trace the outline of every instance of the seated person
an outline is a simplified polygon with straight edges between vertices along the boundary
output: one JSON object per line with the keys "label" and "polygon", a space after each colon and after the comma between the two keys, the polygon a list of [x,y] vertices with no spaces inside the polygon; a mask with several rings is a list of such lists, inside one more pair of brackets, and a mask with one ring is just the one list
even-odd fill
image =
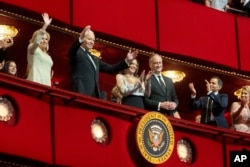
{"label": "seated person", "polygon": [[199,115],[196,115],[195,119],[195,123],[200,123],[201,121],[201,114],[197,114]]}
{"label": "seated person", "polygon": [[17,66],[15,62],[16,61],[8,61],[6,62],[5,62],[2,72],[8,74],[15,76],[17,76]]}
{"label": "seated person", "polygon": [[230,115],[232,123],[231,129],[233,129],[237,131],[246,133],[250,133],[250,109],[249,111],[250,105],[250,87],[248,84],[247,86],[243,86],[241,89],[241,94],[240,101],[238,102],[233,102],[231,106]]}

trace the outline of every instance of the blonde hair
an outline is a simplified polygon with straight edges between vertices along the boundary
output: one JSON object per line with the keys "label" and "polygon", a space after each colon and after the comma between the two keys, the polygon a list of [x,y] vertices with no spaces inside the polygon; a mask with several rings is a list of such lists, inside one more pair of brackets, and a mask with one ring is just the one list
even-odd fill
{"label": "blonde hair", "polygon": [[[40,29],[38,30],[37,30],[33,33],[32,37],[29,41],[29,43],[34,43],[37,37],[40,33],[41,31],[45,31]],[[46,31],[45,30],[46,37],[47,35],[48,44],[46,48],[46,51],[50,50],[49,49],[49,48],[50,34]]]}
{"label": "blonde hair", "polygon": [[246,85],[241,88],[241,93],[243,90],[247,91],[247,92],[250,96],[250,85]]}
{"label": "blonde hair", "polygon": [[112,88],[111,93],[111,99],[112,101],[117,103],[120,104],[122,103],[123,94],[118,86],[116,84],[116,86]]}

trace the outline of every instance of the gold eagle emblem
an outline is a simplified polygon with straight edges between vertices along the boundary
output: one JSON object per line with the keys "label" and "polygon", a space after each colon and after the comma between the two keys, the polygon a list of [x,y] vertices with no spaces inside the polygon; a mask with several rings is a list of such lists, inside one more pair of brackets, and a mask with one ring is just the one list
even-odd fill
{"label": "gold eagle emblem", "polygon": [[156,125],[153,125],[148,131],[149,135],[149,139],[151,144],[151,148],[152,147],[154,151],[160,150],[162,146],[163,135],[164,133],[160,127]]}

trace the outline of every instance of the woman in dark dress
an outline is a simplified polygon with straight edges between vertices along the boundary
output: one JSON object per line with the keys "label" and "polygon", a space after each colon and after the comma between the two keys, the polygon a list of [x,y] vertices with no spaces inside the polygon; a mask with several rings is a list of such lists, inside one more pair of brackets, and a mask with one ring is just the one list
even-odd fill
{"label": "woman in dark dress", "polygon": [[121,73],[116,75],[116,85],[114,89],[112,91],[112,95],[116,97],[116,102],[126,105],[127,105],[139,108],[144,109],[144,96],[149,96],[150,94],[151,87],[150,86],[150,82],[148,82],[153,72],[149,71],[147,75],[145,77],[145,70],[143,70],[139,78],[137,75],[139,67],[139,63],[138,63],[137,59],[133,59],[128,68],[121,72]]}

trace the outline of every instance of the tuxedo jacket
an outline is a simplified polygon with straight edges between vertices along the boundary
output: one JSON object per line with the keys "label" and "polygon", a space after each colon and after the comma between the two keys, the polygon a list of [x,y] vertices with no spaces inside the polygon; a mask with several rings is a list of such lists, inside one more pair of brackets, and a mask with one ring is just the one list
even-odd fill
{"label": "tuxedo jacket", "polygon": [[248,13],[249,15],[250,13],[250,2],[249,0],[246,4],[240,0],[232,0],[230,4],[231,7],[237,9],[242,10]]}
{"label": "tuxedo jacket", "polygon": [[[101,95],[99,88],[99,72],[114,73],[122,70],[128,68],[128,66],[125,60],[119,62],[113,65],[111,65],[102,61],[98,58],[85,51],[81,48],[81,44],[78,39],[71,47],[69,52],[71,69],[71,74],[73,91],[84,94],[90,96],[100,98],[102,98]],[[95,64],[95,67],[89,57],[90,55],[92,59]]]}
{"label": "tuxedo jacket", "polygon": [[[151,93],[149,97],[145,97],[145,108],[148,110],[154,111],[158,111],[158,106],[159,102],[170,101],[175,102],[177,105],[178,107],[179,102],[172,79],[164,76],[162,76],[165,83],[165,90],[162,90],[162,89],[159,82],[158,83],[158,79],[153,75],[151,78]],[[167,115],[172,115],[175,110],[171,111],[160,109],[160,112],[165,113],[169,114]]]}
{"label": "tuxedo jacket", "polygon": [[[190,108],[193,110],[197,110],[197,109],[201,110],[202,113],[206,113],[207,112],[207,108],[208,98],[209,96],[213,101],[212,112],[214,116],[217,126],[221,127],[228,128],[228,124],[224,115],[226,108],[227,110],[228,102],[228,95],[226,94],[219,94],[215,95],[212,91],[208,96],[203,96],[201,97],[197,100],[193,98],[191,98],[190,103]],[[201,114],[203,118],[203,116],[205,114]],[[203,119],[202,117],[201,120]]]}
{"label": "tuxedo jacket", "polygon": [[6,59],[7,54],[6,53],[4,49],[0,49],[0,62],[1,62]]}

